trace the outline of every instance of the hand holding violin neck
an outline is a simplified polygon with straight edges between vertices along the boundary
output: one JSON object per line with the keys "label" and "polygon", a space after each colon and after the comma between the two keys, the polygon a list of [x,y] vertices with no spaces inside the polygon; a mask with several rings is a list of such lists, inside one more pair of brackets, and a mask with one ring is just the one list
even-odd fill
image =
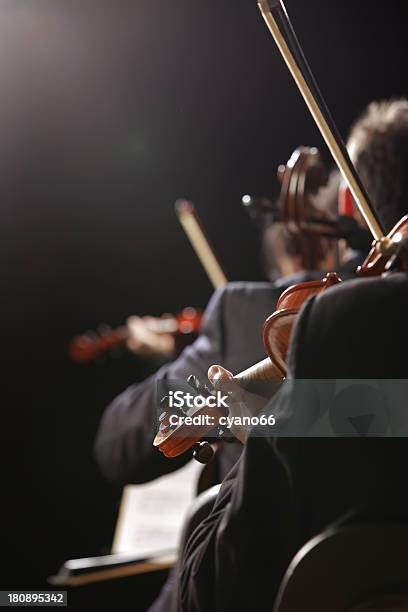
{"label": "hand holding violin neck", "polygon": [[245,388],[247,384],[255,381],[283,380],[282,372],[272,362],[268,356],[267,358],[251,366],[245,370],[234,376],[234,380],[236,381]]}

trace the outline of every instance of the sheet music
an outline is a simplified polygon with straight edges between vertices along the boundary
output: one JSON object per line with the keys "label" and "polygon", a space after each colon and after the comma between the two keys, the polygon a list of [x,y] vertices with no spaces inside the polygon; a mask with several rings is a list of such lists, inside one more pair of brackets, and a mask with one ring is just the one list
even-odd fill
{"label": "sheet music", "polygon": [[192,459],[187,465],[173,473],[161,477],[151,482],[139,485],[127,485],[124,490],[112,548],[113,553],[131,552],[139,554],[141,558],[151,558],[166,553],[176,553],[187,508],[196,495],[198,479],[202,469],[202,465]]}

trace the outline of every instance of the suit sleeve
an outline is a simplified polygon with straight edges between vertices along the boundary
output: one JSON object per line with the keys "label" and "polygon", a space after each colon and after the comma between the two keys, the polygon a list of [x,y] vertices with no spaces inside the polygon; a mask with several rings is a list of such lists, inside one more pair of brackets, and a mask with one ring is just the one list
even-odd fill
{"label": "suit sleeve", "polygon": [[259,611],[270,611],[273,599],[290,558],[291,550],[291,526],[293,522],[290,510],[294,505],[289,502],[292,494],[289,475],[284,461],[276,455],[270,439],[262,438],[250,438],[240,459],[223,483],[214,508],[209,516],[194,532],[184,550],[179,579],[179,609],[186,612],[215,612],[236,609],[251,609],[255,600]]}
{"label": "suit sleeve", "polygon": [[225,288],[214,293],[206,310],[200,335],[192,345],[184,350],[177,360],[161,368],[158,372],[141,383],[133,385],[115,399],[107,408],[103,416],[97,433],[94,450],[96,460],[104,475],[111,481],[121,485],[146,482],[177,469],[184,465],[191,458],[189,453],[173,459],[165,458],[152,444],[157,429],[156,392],[157,381],[164,378],[185,380],[190,374],[206,378],[209,365],[223,361],[224,315]]}

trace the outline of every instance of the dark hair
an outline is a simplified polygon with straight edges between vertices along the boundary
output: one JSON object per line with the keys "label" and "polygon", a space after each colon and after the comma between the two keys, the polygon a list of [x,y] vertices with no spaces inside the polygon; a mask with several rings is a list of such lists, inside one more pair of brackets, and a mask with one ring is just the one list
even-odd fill
{"label": "dark hair", "polygon": [[348,143],[351,157],[373,204],[388,232],[404,214],[408,213],[408,99],[389,101],[373,102],[352,127]]}

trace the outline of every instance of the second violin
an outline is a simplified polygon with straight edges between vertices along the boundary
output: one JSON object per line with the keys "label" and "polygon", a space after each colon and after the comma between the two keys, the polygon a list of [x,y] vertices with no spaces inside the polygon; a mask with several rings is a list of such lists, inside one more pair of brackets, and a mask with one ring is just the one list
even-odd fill
{"label": "second violin", "polygon": [[[142,323],[139,327],[139,335],[136,328],[132,335],[140,342],[140,346],[150,346],[150,355],[141,354],[145,356],[151,356],[155,354],[171,354],[173,346],[168,342],[160,344],[160,336],[166,337],[188,336],[198,332],[202,316],[202,312],[191,307],[187,307],[176,315],[166,314],[159,318],[148,317],[138,318]],[[132,322],[130,317],[128,325],[113,329],[103,325],[99,333],[91,332],[73,338],[68,349],[70,359],[77,363],[93,361],[102,354],[124,345],[129,341]],[[149,334],[155,338],[144,338]],[[137,350],[135,346],[135,352],[142,352]]]}

